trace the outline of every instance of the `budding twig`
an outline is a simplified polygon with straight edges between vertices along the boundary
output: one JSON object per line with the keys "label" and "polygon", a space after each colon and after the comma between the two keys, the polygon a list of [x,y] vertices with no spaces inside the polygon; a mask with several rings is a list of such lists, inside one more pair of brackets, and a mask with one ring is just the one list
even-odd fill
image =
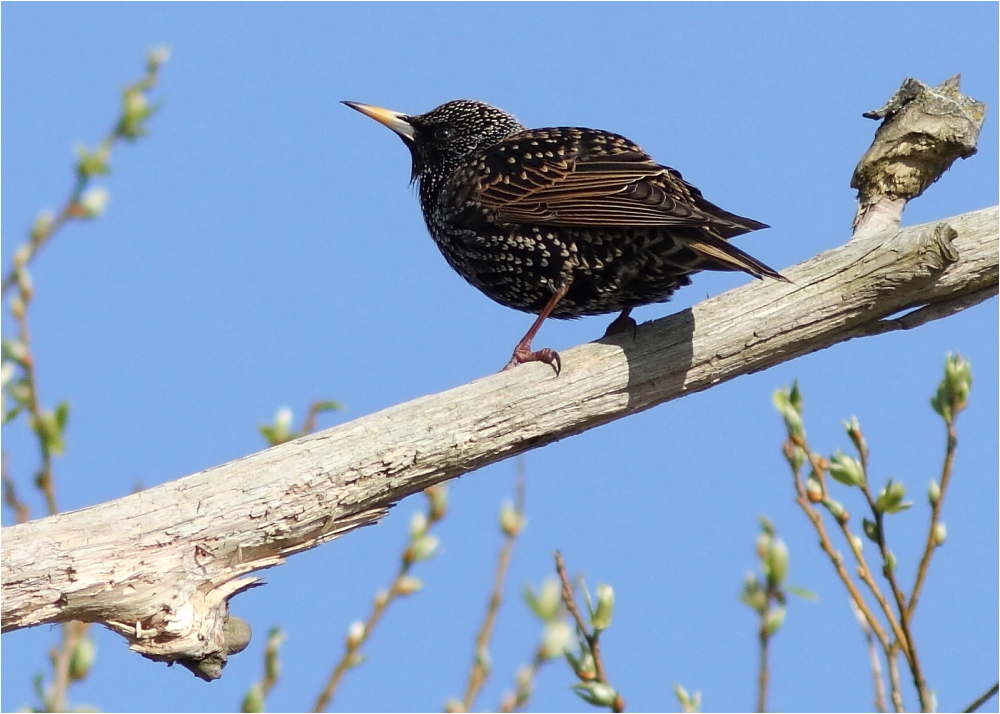
{"label": "budding twig", "polygon": [[490,674],[489,645],[498,614],[503,601],[503,592],[506,575],[509,568],[514,545],[523,528],[524,522],[524,482],[522,473],[517,482],[515,501],[512,509],[505,508],[501,513],[501,527],[505,536],[505,541],[498,558],[493,588],[481,628],[476,638],[474,659],[462,705],[466,712],[471,711],[477,697]]}
{"label": "budding twig", "polygon": [[399,570],[388,590],[377,592],[369,618],[363,623],[358,622],[351,626],[346,639],[344,654],[335,666],[323,689],[317,698],[313,711],[322,712],[326,710],[346,672],[364,661],[360,651],[390,605],[397,599],[417,591],[421,586],[418,580],[409,575],[413,565],[432,556],[438,541],[428,534],[429,529],[443,518],[446,512],[446,491],[443,485],[428,487],[424,492],[428,499],[428,509],[426,517],[421,520],[420,514],[414,519],[408,544],[401,557]]}

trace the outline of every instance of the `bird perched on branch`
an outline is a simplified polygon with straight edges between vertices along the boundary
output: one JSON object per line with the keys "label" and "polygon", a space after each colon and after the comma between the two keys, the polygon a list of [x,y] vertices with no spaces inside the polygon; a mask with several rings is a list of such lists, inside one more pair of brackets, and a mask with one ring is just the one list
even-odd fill
{"label": "bird perched on branch", "polygon": [[456,99],[421,115],[410,115],[356,102],[343,103],[393,130],[403,141],[412,155],[412,180],[418,181],[420,203],[427,228],[450,266],[481,292],[503,305],[539,316],[515,349],[505,370],[524,362],[541,361],[561,370],[560,356],[550,347],[532,351],[532,341],[546,317],[566,319],[621,311],[606,334],[635,328],[630,312],[636,306],[666,301],[678,287],[690,284],[690,274],[702,270],[744,271],[758,278],[785,280],[779,273],[727,242],[733,237],[768,226],[728,212],[709,202],[675,170],[659,164],[629,139],[606,131],[567,127],[527,129],[508,113],[481,102]]}

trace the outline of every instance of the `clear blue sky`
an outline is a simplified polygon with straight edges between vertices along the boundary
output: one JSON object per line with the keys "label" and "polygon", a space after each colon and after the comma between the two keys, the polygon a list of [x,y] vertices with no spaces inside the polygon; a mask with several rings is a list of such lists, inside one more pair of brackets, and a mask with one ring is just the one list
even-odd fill
{"label": "clear blue sky", "polygon": [[[935,84],[961,71],[964,91],[990,106],[977,157],[961,162],[906,210],[905,223],[924,222],[997,204],[997,4],[643,4],[639,5],[55,4],[2,4],[2,221],[4,266],[41,208],[57,208],[71,186],[74,143],[96,144],[116,116],[120,89],[140,75],[146,49],[164,43],[174,51],[154,95],[164,102],[147,139],[115,150],[107,218],[66,229],[35,263],[33,321],[43,401],[73,404],[66,455],[55,464],[62,508],[82,508],[245,455],[264,446],[256,428],[284,404],[300,415],[314,398],[336,398],[348,407],[325,427],[470,381],[501,368],[532,318],[491,303],[450,270],[426,233],[409,177],[409,154],[388,131],[337,103],[345,98],[418,114],[452,98],[475,98],[500,106],[529,126],[588,125],[623,133],[701,188],[711,201],[774,226],[739,240],[740,246],[779,270],[845,242],[855,206],[849,180],[877,125],[860,115],[883,104],[907,75]],[[998,666],[997,299],[914,331],[846,343],[566,440],[526,455],[528,527],[518,545],[492,653],[494,670],[478,708],[494,709],[539,635],[517,592],[552,573],[552,551],[561,547],[571,569],[617,589],[615,620],[603,646],[610,675],[634,711],[676,709],[672,683],[703,691],[705,710],[745,710],[755,703],[755,616],[737,600],[743,575],[755,568],[756,515],[769,515],[791,548],[791,582],[818,592],[818,604],[794,601],[774,645],[771,705],[776,710],[868,710],[872,704],[863,643],[842,591],[793,498],[772,391],[800,379],[811,443],[825,454],[849,446],[839,421],[856,414],[868,435],[875,479],[902,478],[917,505],[890,525],[904,583],[910,582],[927,517],[925,488],[941,467],[944,430],[928,404],[950,350],[969,358],[976,376],[944,516],[950,539],[935,560],[914,627],[927,675],[944,711],[963,707],[995,681]],[[308,708],[340,652],[343,633],[392,575],[418,496],[399,505],[388,519],[265,573],[269,585],[236,597],[232,606],[257,632],[253,642],[212,685],[127,652],[123,639],[101,630],[94,674],[71,697],[107,711],[232,711],[260,672],[265,633],[275,623],[287,630],[283,677],[270,702],[271,711]],[[495,513],[513,492],[516,464],[508,461],[454,482],[439,557],[417,569],[427,588],[391,611],[368,648],[369,661],[348,676],[334,705],[339,710],[435,710],[463,691],[500,541]],[[3,636],[2,710],[33,704],[32,675],[48,670],[47,651],[59,633],[46,627]],[[702,275],[671,303],[639,309],[638,320],[652,320],[747,281],[743,275]],[[538,680],[533,710],[580,710],[567,666],[556,662]],[[35,455],[22,422],[3,433],[11,469],[38,515],[44,508],[29,488]],[[537,344],[562,349],[602,336],[608,318],[546,323]]]}

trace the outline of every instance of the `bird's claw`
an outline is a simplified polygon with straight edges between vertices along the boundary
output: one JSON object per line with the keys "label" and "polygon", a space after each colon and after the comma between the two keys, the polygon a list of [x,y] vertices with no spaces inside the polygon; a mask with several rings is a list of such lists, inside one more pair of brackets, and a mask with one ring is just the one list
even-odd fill
{"label": "bird's claw", "polygon": [[500,371],[507,371],[515,367],[520,364],[530,362],[542,362],[552,366],[558,376],[561,371],[561,359],[558,353],[550,348],[545,348],[535,351],[516,349],[507,365]]}

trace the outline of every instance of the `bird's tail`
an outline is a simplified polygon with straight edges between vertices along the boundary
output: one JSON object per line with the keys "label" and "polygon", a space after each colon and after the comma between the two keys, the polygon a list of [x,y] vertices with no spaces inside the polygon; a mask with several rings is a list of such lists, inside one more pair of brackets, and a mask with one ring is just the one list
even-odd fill
{"label": "bird's tail", "polygon": [[750,274],[757,278],[767,277],[785,282],[791,282],[775,270],[723,239],[706,230],[701,230],[697,236],[678,236],[681,242],[692,251],[706,260],[699,268],[711,270],[742,271]]}

